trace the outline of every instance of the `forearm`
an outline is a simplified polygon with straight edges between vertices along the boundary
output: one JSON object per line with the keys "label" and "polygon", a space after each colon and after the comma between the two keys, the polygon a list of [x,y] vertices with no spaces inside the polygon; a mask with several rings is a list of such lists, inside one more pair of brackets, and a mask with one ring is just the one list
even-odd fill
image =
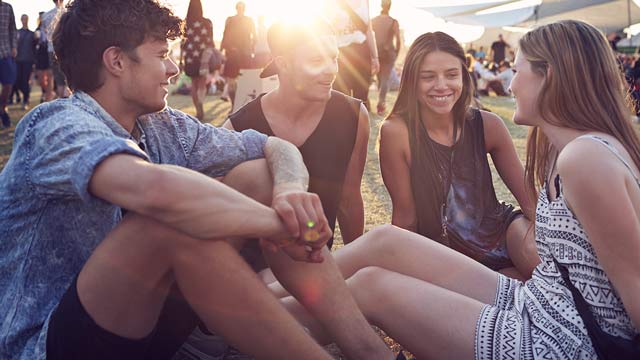
{"label": "forearm", "polygon": [[147,196],[147,206],[133,210],[158,220],[193,237],[204,239],[215,239],[233,237],[251,238],[260,237],[285,236],[286,232],[277,214],[271,209],[217,181],[195,172],[180,167],[166,166],[158,166],[155,178],[149,186],[149,192]]}
{"label": "forearm", "polygon": [[293,145],[283,140],[271,136],[267,141],[265,147],[265,156],[272,176],[274,185],[274,196],[278,192],[285,189],[293,189],[307,191],[309,180],[309,175],[301,155],[297,148]]}
{"label": "forearm", "polygon": [[417,232],[417,217],[414,215],[416,214],[402,213],[394,211],[392,214],[392,224],[399,227],[413,232]]}
{"label": "forearm", "polygon": [[359,192],[358,192],[357,196],[354,196],[350,199],[342,201],[338,210],[337,216],[340,227],[342,238],[345,245],[351,242],[363,234],[364,228],[364,206],[362,198]]}

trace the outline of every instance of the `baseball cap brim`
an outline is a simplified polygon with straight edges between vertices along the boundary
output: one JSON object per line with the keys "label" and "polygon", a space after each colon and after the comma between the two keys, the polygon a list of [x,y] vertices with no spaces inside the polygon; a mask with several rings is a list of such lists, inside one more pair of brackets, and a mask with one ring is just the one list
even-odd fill
{"label": "baseball cap brim", "polygon": [[275,60],[271,60],[263,69],[261,73],[260,74],[260,78],[266,78],[278,74],[278,69]]}

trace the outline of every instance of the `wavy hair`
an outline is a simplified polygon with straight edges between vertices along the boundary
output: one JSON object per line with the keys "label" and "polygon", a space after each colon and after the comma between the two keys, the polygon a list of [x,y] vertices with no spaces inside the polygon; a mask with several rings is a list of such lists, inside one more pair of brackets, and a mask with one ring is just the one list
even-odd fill
{"label": "wavy hair", "polygon": [[53,35],[53,43],[56,56],[72,90],[92,91],[102,86],[103,81],[101,77],[102,57],[105,50],[114,45],[125,51],[132,51],[148,39],[159,40],[174,40],[182,35],[182,21],[172,13],[170,9],[161,5],[155,0],[74,0],[66,6],[66,10],[55,27]]}

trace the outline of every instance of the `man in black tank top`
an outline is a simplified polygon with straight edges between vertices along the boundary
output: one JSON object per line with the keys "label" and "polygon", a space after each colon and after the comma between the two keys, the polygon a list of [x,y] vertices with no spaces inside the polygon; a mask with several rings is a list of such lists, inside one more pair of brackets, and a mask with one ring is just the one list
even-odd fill
{"label": "man in black tank top", "polygon": [[364,210],[360,187],[365,164],[369,132],[368,113],[360,101],[331,89],[337,73],[338,48],[335,35],[329,24],[317,19],[310,25],[275,24],[268,30],[268,42],[273,58],[272,62],[263,70],[261,76],[266,77],[277,74],[279,78],[279,87],[247,104],[229,117],[224,126],[236,130],[254,129],[271,136],[277,136],[294,144],[299,148],[310,175],[309,191],[318,194],[331,229],[335,229],[336,218],[340,224],[341,233],[345,244],[362,235],[364,226]]}
{"label": "man in black tank top", "polygon": [[[366,154],[369,131],[368,115],[360,101],[330,90],[337,71],[337,45],[330,26],[318,20],[318,24],[296,25],[275,24],[268,32],[268,42],[274,59],[265,69],[264,76],[279,75],[280,85],[277,89],[247,104],[229,117],[224,126],[232,130],[253,129],[288,140],[300,149],[309,172],[309,191],[317,193],[322,201],[322,207],[333,231],[336,217],[341,221],[343,237],[351,241],[363,233],[364,215],[360,186]],[[345,324],[338,326],[336,322],[324,325],[347,356],[356,359],[391,359],[392,355],[368,325],[350,295],[339,292],[345,280],[325,276],[335,287],[326,287],[321,296],[324,303],[331,303],[336,310],[332,316],[343,320]],[[247,242],[241,253],[257,271],[263,254],[259,247],[249,247],[256,242]],[[191,347],[205,352],[216,339],[194,334],[188,343]],[[324,257],[329,266],[334,261],[328,257]],[[234,246],[242,248],[241,241],[235,241]],[[313,288],[319,285],[311,281],[308,287]],[[366,324],[367,329],[357,327],[361,324]],[[306,210],[313,210],[310,205]],[[317,271],[323,270],[318,266]]]}

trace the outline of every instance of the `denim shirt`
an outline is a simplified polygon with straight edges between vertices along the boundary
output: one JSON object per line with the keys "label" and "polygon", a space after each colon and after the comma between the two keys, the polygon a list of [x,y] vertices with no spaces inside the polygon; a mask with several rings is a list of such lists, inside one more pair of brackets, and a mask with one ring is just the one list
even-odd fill
{"label": "denim shirt", "polygon": [[95,100],[85,93],[78,92],[70,98],[43,104],[35,108],[22,119],[16,129],[12,154],[0,177],[0,359],[46,359],[46,337],[49,318],[64,293],[98,244],[121,220],[121,208],[95,197],[87,189],[94,170],[101,161],[114,154],[129,154],[156,163],[182,166],[213,177],[222,176],[239,163],[264,156],[263,150],[267,137],[254,131],[234,132],[204,124],[181,112],[170,109],[138,119],[145,151],[141,149],[128,132],[113,119]]}

